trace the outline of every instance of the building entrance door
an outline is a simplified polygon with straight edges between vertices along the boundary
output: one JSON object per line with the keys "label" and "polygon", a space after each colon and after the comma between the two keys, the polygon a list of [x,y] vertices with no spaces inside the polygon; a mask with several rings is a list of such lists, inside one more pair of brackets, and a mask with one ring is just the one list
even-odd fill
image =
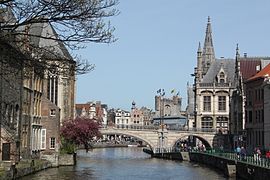
{"label": "building entrance door", "polygon": [[2,146],[2,151],[3,149],[2,154],[2,160],[5,161],[10,160],[10,143],[3,143]]}

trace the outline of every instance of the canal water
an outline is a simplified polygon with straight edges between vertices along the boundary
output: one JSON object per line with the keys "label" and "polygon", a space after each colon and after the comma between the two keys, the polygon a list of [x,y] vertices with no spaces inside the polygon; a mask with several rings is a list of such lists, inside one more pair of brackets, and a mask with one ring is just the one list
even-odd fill
{"label": "canal water", "polygon": [[142,148],[128,147],[130,148],[107,148],[95,149],[87,153],[83,150],[77,151],[77,165],[57,168],[48,169],[26,177],[22,178],[24,180],[32,179],[37,180],[107,180],[176,180],[210,180],[208,179],[217,180],[221,180],[226,179],[222,173],[218,171],[212,170],[204,166],[187,162],[167,160],[152,158],[147,154],[143,153]]}

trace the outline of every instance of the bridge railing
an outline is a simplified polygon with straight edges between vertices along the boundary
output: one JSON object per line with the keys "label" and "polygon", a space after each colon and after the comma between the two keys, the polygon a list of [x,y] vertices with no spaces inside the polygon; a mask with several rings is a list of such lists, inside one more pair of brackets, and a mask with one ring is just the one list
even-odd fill
{"label": "bridge railing", "polygon": [[[110,126],[117,129],[123,129],[140,130],[157,130],[161,128],[160,126],[152,125],[113,125],[115,126]],[[200,128],[189,128],[189,129],[185,127],[175,127],[165,126],[164,129],[171,131],[175,131],[188,132],[186,131],[193,132],[208,132],[217,133],[217,131],[216,129]],[[103,126],[100,128],[108,128],[107,126]]]}
{"label": "bridge railing", "polygon": [[[238,154],[234,152],[224,152],[212,149],[202,152],[198,152],[198,150],[197,153],[202,153],[211,155],[233,160],[248,164],[253,165],[254,165],[266,168],[270,168],[270,159],[268,159],[264,156],[259,156],[255,154],[254,155],[250,154],[248,155]],[[196,152],[196,151],[192,151],[192,152]]]}
{"label": "bridge railing", "polygon": [[[206,154],[214,156],[228,159],[240,162],[247,164],[258,166],[270,169],[270,159],[268,159],[264,156],[252,155],[242,155],[242,156],[234,152],[225,152],[218,149],[208,149],[204,151],[197,150],[193,149],[191,149],[187,151],[191,153],[197,153]],[[175,148],[167,148],[163,147],[165,148],[154,148],[153,151],[154,155],[156,153],[177,153],[184,152],[183,150]]]}

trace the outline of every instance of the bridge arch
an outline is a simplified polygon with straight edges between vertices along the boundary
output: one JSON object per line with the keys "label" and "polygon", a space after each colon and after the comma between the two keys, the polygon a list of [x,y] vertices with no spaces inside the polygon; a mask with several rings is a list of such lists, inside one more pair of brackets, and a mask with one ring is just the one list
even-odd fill
{"label": "bridge arch", "polygon": [[206,148],[211,148],[212,146],[210,142],[204,137],[200,135],[196,134],[186,134],[179,137],[179,138],[174,141],[172,145],[174,146],[172,147],[176,147],[177,143],[178,142],[180,142],[178,141],[187,137],[192,136],[198,139],[203,143],[201,144],[204,144]]}
{"label": "bridge arch", "polygon": [[148,140],[143,137],[139,136],[141,135],[131,133],[129,132],[122,132],[114,131],[102,132],[101,130],[101,134],[104,135],[113,135],[111,134],[120,135],[124,135],[136,138],[144,142],[148,145],[149,145],[149,148],[153,151],[154,148],[156,146],[153,144]]}

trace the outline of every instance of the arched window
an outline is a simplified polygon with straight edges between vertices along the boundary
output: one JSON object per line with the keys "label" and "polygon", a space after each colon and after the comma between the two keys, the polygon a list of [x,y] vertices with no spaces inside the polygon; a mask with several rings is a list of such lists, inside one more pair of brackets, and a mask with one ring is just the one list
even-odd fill
{"label": "arched window", "polygon": [[171,116],[171,109],[170,105],[166,104],[164,108],[164,116]]}

